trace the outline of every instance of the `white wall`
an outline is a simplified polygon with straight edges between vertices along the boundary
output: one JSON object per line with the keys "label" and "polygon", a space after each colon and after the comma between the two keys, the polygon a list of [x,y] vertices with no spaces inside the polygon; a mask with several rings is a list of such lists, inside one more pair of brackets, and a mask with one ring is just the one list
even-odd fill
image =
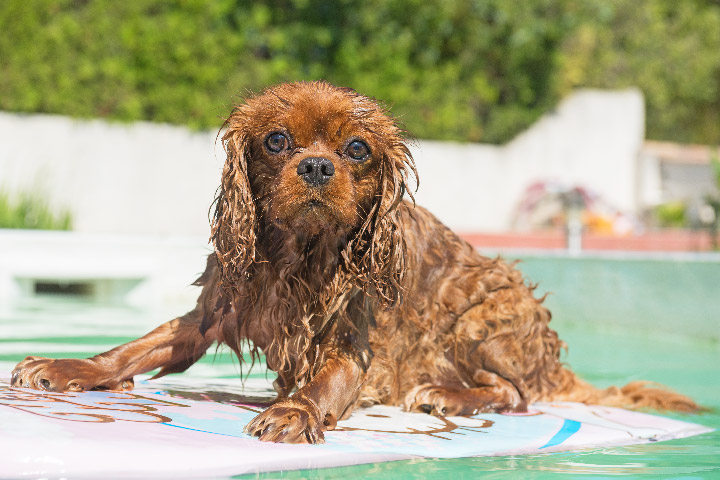
{"label": "white wall", "polygon": [[127,125],[100,121],[77,121],[65,117],[44,115],[23,115],[0,113],[0,188],[15,191],[39,190],[54,204],[72,210],[75,231],[91,232],[165,234],[194,234],[209,235],[208,211],[218,184],[224,156],[220,143],[215,141],[217,132],[194,132],[182,127],[145,123]]}
{"label": "white wall", "polygon": [[[41,189],[55,205],[69,207],[73,214],[75,231],[90,232],[198,235],[207,237],[209,233],[207,214],[217,186],[224,157],[215,132],[193,132],[181,127],[143,123],[128,125],[98,121],[79,121],[57,116],[0,113],[0,187],[13,191]],[[644,109],[642,94],[635,89],[623,91],[579,91],[561,103],[553,113],[545,116],[528,130],[504,146],[423,141],[412,147],[420,175],[420,188],[416,196],[418,203],[427,207],[451,227],[466,231],[498,231],[510,228],[513,212],[525,188],[537,180],[552,180],[593,189],[618,208],[633,214],[638,207],[637,157],[644,139]]]}
{"label": "white wall", "polygon": [[597,192],[614,206],[625,212],[634,213],[638,210],[638,188],[637,159],[644,140],[644,102],[640,91],[634,89],[622,91],[581,90],[562,102],[553,113],[546,115],[529,129],[504,146],[456,144],[423,141],[413,150],[420,176],[420,188],[417,195],[417,202],[429,208],[448,225],[463,231],[502,231],[510,228],[514,211],[525,189],[535,181],[552,180],[571,186],[583,186]]}

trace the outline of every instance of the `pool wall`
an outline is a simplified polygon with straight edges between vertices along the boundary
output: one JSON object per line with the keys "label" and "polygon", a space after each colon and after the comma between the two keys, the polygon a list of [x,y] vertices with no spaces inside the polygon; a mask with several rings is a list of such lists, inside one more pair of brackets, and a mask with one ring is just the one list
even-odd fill
{"label": "pool wall", "polygon": [[[592,324],[593,328],[653,329],[657,333],[686,336],[720,344],[720,253],[639,253],[595,252],[572,256],[561,250],[507,251],[485,251],[481,253],[491,256],[500,254],[508,260],[520,260],[518,267],[530,282],[538,284],[537,295],[548,294],[547,304],[553,312],[555,325],[578,326]],[[207,256],[211,251],[206,238],[199,236],[151,236],[10,230],[0,230],[0,311],[39,295],[64,295],[104,303],[128,305],[149,310],[186,310],[194,306],[199,289],[190,285],[204,269]]]}
{"label": "pool wall", "polygon": [[593,329],[651,330],[656,334],[686,337],[720,345],[720,255],[716,253],[700,254],[650,254],[603,252],[573,256],[548,252],[512,253],[508,252],[503,255],[509,259],[520,259],[518,266],[529,281],[538,284],[537,294],[548,293],[547,304],[553,312],[555,324],[571,327],[580,327],[592,324]]}

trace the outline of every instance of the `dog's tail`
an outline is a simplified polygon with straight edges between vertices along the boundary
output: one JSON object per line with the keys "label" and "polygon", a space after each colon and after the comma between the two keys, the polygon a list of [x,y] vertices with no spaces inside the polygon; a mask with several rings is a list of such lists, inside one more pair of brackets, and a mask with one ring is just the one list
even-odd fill
{"label": "dog's tail", "polygon": [[700,412],[706,410],[689,397],[673,391],[667,387],[652,382],[642,381],[633,381],[622,387],[612,386],[604,389],[600,389],[580,379],[567,369],[567,374],[571,375],[570,381],[565,384],[571,387],[556,400],[574,401],[589,404],[601,405],[634,409],[643,409],[668,410],[682,412]]}

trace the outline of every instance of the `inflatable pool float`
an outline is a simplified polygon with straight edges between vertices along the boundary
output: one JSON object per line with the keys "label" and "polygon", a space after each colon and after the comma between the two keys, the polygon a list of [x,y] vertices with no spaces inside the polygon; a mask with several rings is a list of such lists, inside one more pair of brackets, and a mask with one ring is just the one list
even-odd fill
{"label": "inflatable pool float", "polygon": [[534,454],[662,441],[701,434],[713,430],[701,425],[623,409],[568,403],[535,403],[526,414],[481,414],[470,417],[437,417],[425,414],[404,412],[398,407],[380,406],[356,410],[348,420],[339,422],[337,428],[325,435],[326,443],[319,445],[295,445],[264,443],[243,433],[243,428],[267,403],[267,389],[246,387],[242,391],[231,383],[193,384],[174,381],[139,381],[132,392],[96,391],[80,393],[52,393],[10,386],[6,376],[0,381],[0,478],[46,477],[91,478],[151,477],[198,478],[230,476],[253,472],[332,467],[426,457],[441,458]]}

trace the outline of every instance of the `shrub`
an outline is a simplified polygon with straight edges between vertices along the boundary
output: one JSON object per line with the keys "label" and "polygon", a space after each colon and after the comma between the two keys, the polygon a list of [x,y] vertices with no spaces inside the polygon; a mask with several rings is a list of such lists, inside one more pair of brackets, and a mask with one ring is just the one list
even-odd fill
{"label": "shrub", "polygon": [[27,193],[23,193],[19,195],[13,200],[8,193],[0,190],[0,228],[23,229],[66,230],[71,230],[71,214],[67,210],[63,210],[57,213],[52,210],[46,201],[33,194]]}

